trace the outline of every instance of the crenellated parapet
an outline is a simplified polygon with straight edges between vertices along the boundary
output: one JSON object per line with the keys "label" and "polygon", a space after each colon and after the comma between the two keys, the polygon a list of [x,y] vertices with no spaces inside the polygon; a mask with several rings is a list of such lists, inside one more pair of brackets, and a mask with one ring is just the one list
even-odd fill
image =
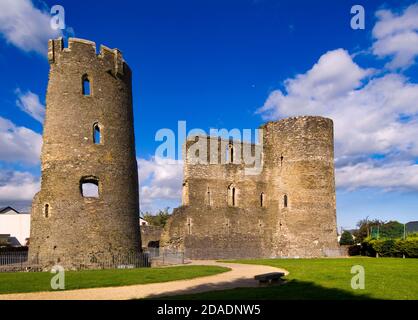
{"label": "crenellated parapet", "polygon": [[117,49],[112,49],[104,45],[100,45],[100,50],[98,54],[96,44],[95,42],[83,39],[75,38],[68,38],[68,47],[65,47],[63,38],[49,40],[48,47],[48,60],[50,64],[58,63],[62,57],[68,57],[70,56],[74,59],[79,59],[81,61],[95,58],[108,67],[107,71],[111,73],[115,76],[123,76],[125,73],[130,72],[128,67],[123,58],[121,51]]}

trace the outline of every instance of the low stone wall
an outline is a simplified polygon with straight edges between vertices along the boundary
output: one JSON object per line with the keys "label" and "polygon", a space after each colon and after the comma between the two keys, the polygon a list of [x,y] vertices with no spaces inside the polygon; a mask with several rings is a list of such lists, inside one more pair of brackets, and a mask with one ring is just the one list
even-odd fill
{"label": "low stone wall", "polygon": [[272,247],[274,230],[274,223],[268,223],[271,219],[262,208],[250,210],[238,208],[219,208],[215,209],[192,207],[182,207],[176,209],[170,218],[164,231],[161,238],[161,247],[171,250],[183,251],[186,258],[191,259],[247,258],[271,257],[274,251]]}
{"label": "low stone wall", "polygon": [[155,247],[156,244],[160,245],[159,244],[160,239],[161,235],[163,229],[161,227],[148,225],[149,226],[141,226],[141,236],[142,248]]}

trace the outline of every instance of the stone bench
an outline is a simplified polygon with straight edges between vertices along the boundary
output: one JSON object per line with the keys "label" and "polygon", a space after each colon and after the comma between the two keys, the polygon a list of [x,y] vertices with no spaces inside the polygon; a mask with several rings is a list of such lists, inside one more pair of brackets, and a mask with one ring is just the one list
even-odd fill
{"label": "stone bench", "polygon": [[280,279],[286,274],[282,272],[273,272],[271,273],[256,275],[254,278],[254,279],[259,281],[260,284],[273,284],[278,283],[284,279]]}

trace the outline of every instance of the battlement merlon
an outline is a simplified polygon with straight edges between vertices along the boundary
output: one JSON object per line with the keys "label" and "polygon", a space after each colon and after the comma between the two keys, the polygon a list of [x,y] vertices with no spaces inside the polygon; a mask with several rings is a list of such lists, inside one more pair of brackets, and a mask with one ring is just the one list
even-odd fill
{"label": "battlement merlon", "polygon": [[[244,157],[249,156],[253,157],[257,154],[263,154],[263,143],[253,143],[230,137],[226,139],[220,136],[207,135],[201,134],[190,134],[186,139],[182,146],[182,153],[183,159],[186,159],[186,164],[202,164],[199,151],[199,156],[194,153],[198,149],[202,150],[206,149],[207,150],[202,152],[208,156],[207,160],[211,163],[221,160],[220,161],[225,164],[227,163],[226,153],[230,153],[230,148],[234,148],[234,164],[239,164]],[[197,146],[193,146],[197,143],[199,143]],[[200,143],[202,139],[203,144]]]}
{"label": "battlement merlon", "polygon": [[48,43],[48,60],[50,64],[56,63],[60,55],[71,52],[75,54],[90,55],[95,56],[99,59],[109,62],[113,67],[110,71],[116,76],[123,76],[126,72],[130,72],[130,70],[123,58],[121,51],[117,49],[112,49],[107,47],[103,45],[100,46],[100,52],[98,55],[96,52],[96,43],[88,40],[75,38],[68,38],[68,48],[64,48],[64,42],[62,37],[56,39],[50,39]]}
{"label": "battlement merlon", "polygon": [[244,141],[240,139],[233,139],[235,138],[231,137],[228,139],[223,138],[219,136],[214,136],[199,134],[192,134],[187,137],[185,144],[186,143],[190,143],[197,142],[199,138],[206,139],[209,141],[213,141],[224,144],[229,145],[227,144],[234,145],[238,145],[256,147],[260,145],[260,143],[252,143]]}

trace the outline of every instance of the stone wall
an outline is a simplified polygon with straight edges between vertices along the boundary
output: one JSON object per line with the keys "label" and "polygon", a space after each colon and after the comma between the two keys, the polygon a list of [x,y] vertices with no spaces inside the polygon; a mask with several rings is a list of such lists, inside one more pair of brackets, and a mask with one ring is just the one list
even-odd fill
{"label": "stone wall", "polygon": [[144,248],[151,247],[157,243],[159,244],[160,239],[163,228],[161,227],[149,225],[145,225],[141,226],[141,235],[142,247]]}
{"label": "stone wall", "polygon": [[[333,148],[333,125],[330,119],[319,117],[296,117],[268,123],[260,127],[263,131],[262,144],[252,146],[252,149],[262,148],[263,167],[258,175],[247,175],[245,169],[248,165],[239,161],[240,157],[235,156],[233,161],[227,151],[242,152],[245,144],[231,140],[227,142],[225,151],[225,141],[217,138],[215,143],[207,143],[207,152],[194,150],[201,139],[215,139],[204,137],[192,137],[186,141],[183,192],[183,206],[175,210],[166,227],[161,239],[161,246],[185,251],[187,257],[192,258],[286,257],[314,257],[323,256],[325,251],[337,249],[336,215]],[[214,157],[220,160],[226,156],[226,161],[203,163],[199,160],[209,159],[213,154],[219,153]]]}
{"label": "stone wall", "polygon": [[[68,48],[64,48],[62,39],[50,40],[48,56],[50,67],[42,150],[42,175],[41,190],[33,200],[31,220],[31,232],[30,259],[38,261],[45,266],[60,263],[67,267],[81,263],[86,265],[111,259],[115,255],[126,255],[140,250],[138,190],[138,183],[133,121],[131,77],[131,72],[119,51],[102,46],[97,56],[95,43],[85,40],[70,38],[68,42]],[[99,198],[83,197],[81,190],[81,183],[86,181],[98,184]],[[101,138],[99,145],[94,142],[94,128],[99,126]],[[90,83],[90,94],[83,94],[83,82],[87,78]]]}

